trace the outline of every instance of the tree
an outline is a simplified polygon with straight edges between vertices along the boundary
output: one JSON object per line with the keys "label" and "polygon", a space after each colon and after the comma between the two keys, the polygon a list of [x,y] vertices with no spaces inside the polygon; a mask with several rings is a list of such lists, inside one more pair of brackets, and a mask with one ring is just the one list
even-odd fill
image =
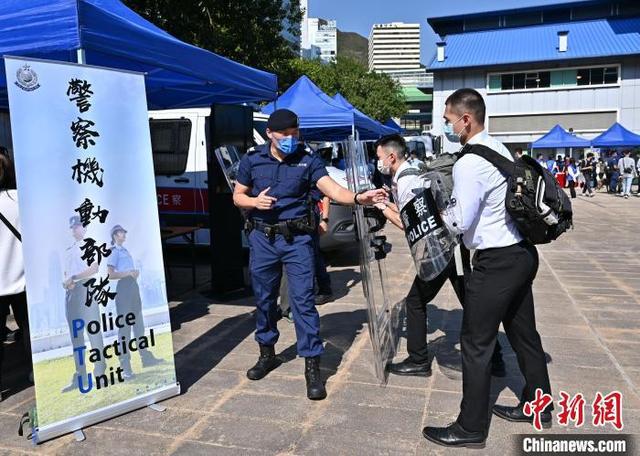
{"label": "tree", "polygon": [[292,59],[287,70],[279,74],[281,90],[285,90],[301,76],[306,75],[318,85],[328,96],[333,96],[339,92],[353,105],[364,113],[377,120],[383,122],[392,117],[399,117],[406,113],[406,101],[398,82],[383,73],[370,72],[366,67],[354,59],[338,56],[335,62],[329,63],[324,63],[319,60]]}
{"label": "tree", "polygon": [[177,38],[246,65],[278,73],[281,67],[297,54],[299,46],[287,40],[283,35],[285,33],[292,37],[294,42],[298,43],[302,13],[298,2],[289,0],[123,0],[127,5],[148,20]]}

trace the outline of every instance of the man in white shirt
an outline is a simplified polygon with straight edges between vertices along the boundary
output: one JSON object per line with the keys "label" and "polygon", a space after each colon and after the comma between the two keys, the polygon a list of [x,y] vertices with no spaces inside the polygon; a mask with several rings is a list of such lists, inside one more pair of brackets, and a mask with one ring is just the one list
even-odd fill
{"label": "man in white shirt", "polygon": [[[482,145],[511,160],[511,154],[501,143],[488,135],[484,128],[486,107],[480,94],[472,89],[459,89],[445,101],[445,133],[450,141],[459,141],[463,146],[463,155],[455,164],[453,170],[454,187],[452,197],[456,204],[444,214],[445,223],[453,230],[462,234],[465,247],[476,250],[473,260],[473,270],[467,282],[461,336],[463,379],[463,397],[460,413],[456,422],[444,428],[428,427],[423,428],[423,436],[429,440],[444,446],[484,447],[488,430],[489,399],[491,382],[490,367],[492,354],[501,322],[514,351],[526,383],[517,407],[494,406],[493,413],[507,420],[530,423],[532,419],[524,414],[523,403],[534,400],[537,387],[544,393],[551,394],[545,356],[535,322],[532,283],[538,268],[538,255],[534,246],[523,240],[505,206],[507,184],[505,176],[489,162],[473,153],[473,145]],[[541,415],[542,425],[548,427],[551,423],[551,404]]]}
{"label": "man in white shirt", "polygon": [[[388,365],[389,372],[398,375],[431,376],[431,371],[427,343],[427,306],[436,296],[445,283],[449,279],[461,304],[464,305],[464,275],[458,273],[453,257],[448,266],[436,277],[428,281],[424,281],[416,274],[410,290],[405,300],[407,316],[407,345],[408,357],[403,361]],[[406,229],[399,214],[405,205],[415,197],[414,189],[422,188],[424,183],[420,173],[406,157],[406,142],[400,135],[388,135],[376,142],[376,150],[379,166],[378,168],[383,175],[392,175],[392,192],[395,203],[379,204],[375,206],[382,211],[386,218],[402,231]],[[499,344],[496,344],[491,371],[494,376],[502,377],[506,375]],[[465,274],[470,271],[468,250],[463,248],[461,254]]]}
{"label": "man in white shirt", "polygon": [[633,180],[637,174],[636,165],[634,161],[630,156],[631,151],[627,149],[624,152],[624,156],[620,158],[617,165],[622,179],[622,194],[627,200],[631,192],[631,188]]}

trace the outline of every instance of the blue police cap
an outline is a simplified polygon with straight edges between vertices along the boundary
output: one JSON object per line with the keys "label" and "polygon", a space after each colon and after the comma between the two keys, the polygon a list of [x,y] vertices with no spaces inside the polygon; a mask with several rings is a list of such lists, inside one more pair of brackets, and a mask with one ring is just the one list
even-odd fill
{"label": "blue police cap", "polygon": [[278,109],[273,112],[270,116],[267,122],[267,128],[272,131],[282,131],[291,128],[299,128],[299,120],[297,115],[293,111],[286,109]]}
{"label": "blue police cap", "polygon": [[79,216],[71,216],[69,220],[69,228],[73,228],[74,226],[83,225]]}

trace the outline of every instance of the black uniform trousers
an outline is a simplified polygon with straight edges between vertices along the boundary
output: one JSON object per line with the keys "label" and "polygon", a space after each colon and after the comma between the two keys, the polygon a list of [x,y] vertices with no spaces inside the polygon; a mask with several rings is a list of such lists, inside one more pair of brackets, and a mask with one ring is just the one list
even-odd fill
{"label": "black uniform trousers", "polygon": [[521,395],[521,402],[530,401],[534,398],[536,389],[541,388],[544,393],[551,393],[546,361],[539,334],[536,330],[532,284],[537,272],[539,263],[537,250],[533,245],[523,242],[507,247],[475,251],[473,269],[467,284],[461,338],[463,373],[463,397],[457,422],[468,431],[487,431],[488,425],[491,376],[491,358],[501,321],[511,345],[516,354],[519,367],[525,379],[525,385]]}
{"label": "black uniform trousers", "polygon": [[[125,315],[129,313],[134,313],[135,317],[135,324],[132,326],[126,325],[122,328],[118,328],[118,336],[120,340],[124,340],[127,345],[131,339],[132,333],[135,338],[139,338],[145,335],[145,328],[142,310],[142,305],[139,287],[135,278],[131,277],[124,277],[119,280],[116,289],[115,305],[118,315]],[[120,355],[120,363],[129,368],[130,353],[127,349],[127,352]],[[143,362],[151,355],[148,349],[138,351]]]}
{"label": "black uniform trousers", "polygon": [[[465,279],[469,277],[471,271],[470,264],[470,252],[461,244],[461,252],[464,276],[458,275],[454,257],[449,263],[444,271],[432,280],[425,281],[416,276],[409,292],[405,300],[407,319],[407,350],[411,361],[420,364],[428,362],[427,332],[427,306],[437,295],[448,279],[451,283],[460,303],[464,306],[465,288]],[[494,360],[501,360],[501,348],[498,342],[494,351]]]}
{"label": "black uniform trousers", "polygon": [[[73,349],[85,346],[85,333],[86,326],[90,321],[99,320],[101,315],[98,303],[92,302],[90,306],[86,306],[86,288],[78,281],[73,289],[67,290],[65,304],[66,317]],[[87,371],[86,366],[88,359],[88,352],[89,346],[84,352],[85,357],[82,361],[78,358],[79,353],[74,350],[73,355],[76,370],[74,374],[85,376]],[[97,349],[102,352],[104,345],[101,331],[95,334],[88,334],[88,336],[92,349]],[[95,363],[94,371],[94,375],[101,375],[106,370],[106,364],[104,359]],[[85,328],[77,331],[76,337],[74,337],[73,319],[83,319]]]}

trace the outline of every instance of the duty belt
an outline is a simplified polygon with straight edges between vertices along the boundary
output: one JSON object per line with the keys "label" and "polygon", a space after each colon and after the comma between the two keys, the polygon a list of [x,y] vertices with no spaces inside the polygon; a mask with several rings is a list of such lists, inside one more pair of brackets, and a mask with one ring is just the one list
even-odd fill
{"label": "duty belt", "polygon": [[315,230],[312,224],[310,224],[306,217],[302,217],[302,218],[280,221],[274,224],[266,223],[260,220],[247,220],[245,228],[249,232],[254,229],[264,233],[266,237],[272,240],[275,238],[276,234],[281,234],[287,242],[292,242],[295,234],[313,234]]}

